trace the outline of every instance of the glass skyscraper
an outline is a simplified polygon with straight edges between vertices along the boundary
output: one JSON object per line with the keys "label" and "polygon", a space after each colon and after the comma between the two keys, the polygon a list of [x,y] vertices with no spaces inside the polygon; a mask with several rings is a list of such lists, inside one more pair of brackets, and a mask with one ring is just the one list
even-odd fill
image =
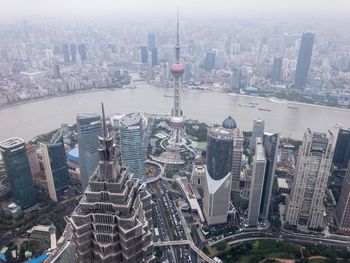
{"label": "glass skyscraper", "polygon": [[[203,212],[208,224],[208,225],[223,224],[227,222],[227,218],[229,207],[231,189],[232,179],[231,168],[232,170],[233,152],[234,128],[236,126],[235,121],[231,118],[230,120],[224,121],[223,126],[228,127],[233,127],[231,130],[223,127],[213,127],[208,130],[207,147],[207,163],[205,176],[205,180],[203,192]],[[225,125],[230,123],[231,121],[232,125]]]}
{"label": "glass skyscraper", "polygon": [[232,131],[220,127],[220,128],[211,129],[208,131],[207,144],[207,169],[209,174],[211,178],[215,180],[219,180],[223,178],[230,172],[232,167],[233,151],[233,135]]}
{"label": "glass skyscraper", "polygon": [[54,136],[49,143],[40,143],[40,148],[42,152],[42,156],[46,177],[48,187],[49,195],[51,199],[57,202],[58,201],[57,192],[61,192],[67,188],[69,184],[69,178],[67,162],[66,155],[63,142],[63,138],[62,134],[59,130]]}
{"label": "glass skyscraper", "polygon": [[299,52],[296,69],[295,78],[295,82],[294,84],[296,89],[303,89],[306,84],[310,67],[314,40],[314,33],[307,32],[309,33],[303,33],[300,45]]}
{"label": "glass skyscraper", "polygon": [[282,57],[274,57],[274,60],[272,72],[272,80],[273,82],[277,82],[281,80],[282,69],[283,59]]}
{"label": "glass skyscraper", "polygon": [[271,196],[276,166],[278,149],[279,149],[279,143],[280,139],[279,134],[275,134],[268,136],[264,137],[263,141],[266,159],[266,167],[264,177],[262,196],[260,208],[260,218],[266,221],[268,220]]}
{"label": "glass skyscraper", "polygon": [[98,138],[101,134],[102,129],[101,126],[101,119],[100,115],[94,114],[81,114],[77,116],[77,130],[78,134],[79,156],[80,175],[82,186],[82,190],[84,191],[88,184],[89,179],[95,171],[98,165],[99,161],[98,152],[97,150],[99,146],[99,138]]}
{"label": "glass skyscraper", "polygon": [[37,202],[37,198],[36,193],[34,189],[34,185],[28,159],[27,152],[24,145],[24,141],[19,138],[13,138],[0,142],[0,148],[6,171],[10,184],[12,196],[15,202],[17,202],[24,210],[36,204]]}
{"label": "glass skyscraper", "polygon": [[336,144],[335,148],[333,161],[334,165],[338,167],[339,168],[346,168],[348,165],[350,158],[350,130],[348,130],[340,129],[338,135]]}
{"label": "glass skyscraper", "polygon": [[120,135],[121,153],[121,157],[123,166],[129,167],[130,171],[134,173],[135,177],[139,179],[142,182],[145,178],[146,167],[145,162],[145,154],[143,146],[143,135],[142,116],[138,113],[132,113],[123,117],[120,121]]}

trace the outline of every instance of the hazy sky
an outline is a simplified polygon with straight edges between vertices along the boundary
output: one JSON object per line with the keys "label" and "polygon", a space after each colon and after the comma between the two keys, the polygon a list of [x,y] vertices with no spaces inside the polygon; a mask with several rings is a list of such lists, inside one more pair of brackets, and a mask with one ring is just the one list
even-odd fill
{"label": "hazy sky", "polygon": [[0,18],[21,18],[29,16],[55,17],[60,16],[84,16],[117,15],[124,15],[134,16],[142,14],[148,15],[161,14],[168,15],[174,13],[177,5],[180,5],[181,13],[187,16],[192,15],[197,16],[203,14],[241,16],[239,15],[280,14],[311,13],[315,16],[323,14],[337,14],[350,13],[350,0],[211,0],[213,1],[205,0],[138,0],[0,0]]}

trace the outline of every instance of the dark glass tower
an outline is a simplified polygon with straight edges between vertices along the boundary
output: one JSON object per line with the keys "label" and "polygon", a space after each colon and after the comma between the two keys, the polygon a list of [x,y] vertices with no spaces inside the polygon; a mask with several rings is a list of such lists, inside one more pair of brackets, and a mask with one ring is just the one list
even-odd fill
{"label": "dark glass tower", "polygon": [[151,64],[153,68],[155,66],[158,65],[158,50],[157,48],[153,48],[152,50],[151,48]]}
{"label": "dark glass tower", "polygon": [[314,41],[314,33],[313,33],[307,32],[309,33],[304,33],[301,40],[298,58],[297,62],[295,78],[295,82],[294,84],[296,89],[303,89],[305,86],[307,81],[309,69],[310,68],[312,53]]}
{"label": "dark glass tower", "polygon": [[274,57],[274,60],[272,72],[272,80],[273,82],[277,82],[281,80],[282,66],[283,58],[281,57]]}
{"label": "dark glass tower", "polygon": [[34,189],[34,185],[30,168],[26,149],[25,148],[23,139],[17,138],[12,138],[4,141],[0,142],[0,148],[6,171],[10,184],[12,196],[17,203],[24,209],[26,209],[36,204],[37,200],[36,193]]}
{"label": "dark glass tower", "polygon": [[148,61],[148,51],[146,46],[142,46],[140,47],[141,63],[146,64]]}
{"label": "dark glass tower", "polygon": [[206,53],[204,64],[204,69],[209,72],[213,70],[215,66],[215,53],[214,51],[210,51]]}
{"label": "dark glass tower", "polygon": [[156,48],[156,46],[155,33],[149,33],[148,36],[148,49],[151,50],[155,48]]}
{"label": "dark glass tower", "polygon": [[275,171],[278,151],[280,138],[279,139],[279,134],[272,134],[274,135],[267,136],[263,139],[266,161],[266,167],[264,177],[264,181],[263,186],[261,203],[260,208],[260,218],[268,221],[269,210],[272,190]]}
{"label": "dark glass tower", "polygon": [[69,178],[67,162],[64,146],[62,133],[59,130],[52,138],[50,142],[46,143],[40,143],[40,148],[42,152],[42,158],[44,166],[48,188],[49,194],[51,199],[55,201],[59,201],[57,195],[67,189],[69,185]]}
{"label": "dark glass tower", "polygon": [[97,148],[98,150],[99,143],[98,136],[100,136],[102,131],[101,124],[101,116],[94,114],[83,114],[77,116],[77,130],[78,134],[79,156],[80,176],[82,184],[82,190],[84,191],[88,184],[89,179],[95,171],[99,162],[98,153]]}
{"label": "dark glass tower", "polygon": [[211,178],[215,180],[219,180],[223,178],[230,172],[232,167],[233,151],[233,134],[231,131],[221,127],[217,128],[213,128],[209,129],[208,133],[207,142],[207,154],[206,158],[207,162],[207,169],[209,174]]}
{"label": "dark glass tower", "polygon": [[339,168],[346,168],[348,165],[350,158],[350,130],[348,130],[340,129],[338,135],[336,144],[335,148],[333,161],[334,165],[338,167]]}

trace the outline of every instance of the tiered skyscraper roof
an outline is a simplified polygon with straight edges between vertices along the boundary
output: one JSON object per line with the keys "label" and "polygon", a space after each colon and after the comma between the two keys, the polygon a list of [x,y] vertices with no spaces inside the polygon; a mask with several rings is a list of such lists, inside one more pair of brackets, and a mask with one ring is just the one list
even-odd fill
{"label": "tiered skyscraper roof", "polygon": [[103,136],[99,138],[101,145],[98,151],[100,159],[99,165],[97,170],[90,180],[85,192],[79,204],[76,208],[72,215],[71,220],[73,226],[77,257],[78,262],[126,262],[130,263],[145,262],[154,262],[154,257],[152,251],[153,247],[150,221],[151,215],[151,196],[128,169],[129,168],[119,166],[118,160],[115,155],[115,150],[116,146],[113,138],[109,135],[106,127],[103,107],[102,106],[103,120]]}

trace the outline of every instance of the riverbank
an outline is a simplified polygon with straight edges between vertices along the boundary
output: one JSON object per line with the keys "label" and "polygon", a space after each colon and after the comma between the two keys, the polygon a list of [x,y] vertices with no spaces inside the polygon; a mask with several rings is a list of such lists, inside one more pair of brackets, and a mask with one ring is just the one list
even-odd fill
{"label": "riverbank", "polygon": [[134,88],[125,87],[122,88],[102,88],[96,89],[80,90],[69,93],[65,93],[52,95],[46,96],[40,98],[29,100],[17,102],[12,104],[2,105],[0,106],[0,110],[6,109],[14,107],[23,105],[37,102],[42,101],[44,101],[57,98],[71,96],[80,94],[84,94],[97,92],[110,91],[114,91],[120,89],[132,89]]}
{"label": "riverbank", "polygon": [[350,114],[350,109],[344,108],[334,107],[316,104],[312,104],[308,103],[293,101],[286,100],[276,101],[270,100],[270,97],[256,96],[252,95],[240,94],[231,93],[227,93],[227,95],[231,96],[235,96],[251,98],[267,101],[278,104],[295,105],[309,106],[312,107],[328,109],[344,111],[348,111]]}

